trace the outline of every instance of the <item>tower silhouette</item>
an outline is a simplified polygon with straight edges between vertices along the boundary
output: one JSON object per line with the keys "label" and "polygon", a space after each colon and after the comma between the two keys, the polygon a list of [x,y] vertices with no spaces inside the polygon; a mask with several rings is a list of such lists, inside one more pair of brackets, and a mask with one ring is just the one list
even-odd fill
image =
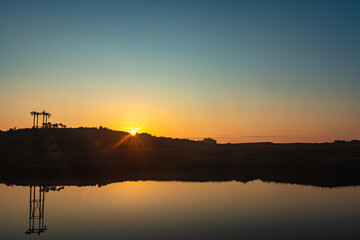
{"label": "tower silhouette", "polygon": [[[32,126],[33,131],[32,148],[32,152],[31,159],[33,163],[36,162],[42,162],[46,159],[45,158],[44,139],[46,134],[45,133],[48,125],[47,122],[48,118],[50,118],[51,114],[44,111],[40,112],[33,111],[29,113],[33,116],[33,128]],[[42,128],[40,130],[39,127],[38,120],[39,116],[43,116]]]}

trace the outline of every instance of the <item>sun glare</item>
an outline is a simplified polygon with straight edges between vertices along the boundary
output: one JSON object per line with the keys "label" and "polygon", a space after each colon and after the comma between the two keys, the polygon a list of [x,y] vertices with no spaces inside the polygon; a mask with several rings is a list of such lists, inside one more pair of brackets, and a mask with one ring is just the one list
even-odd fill
{"label": "sun glare", "polygon": [[130,134],[133,136],[135,136],[137,132],[135,130],[131,130],[133,131],[130,131]]}

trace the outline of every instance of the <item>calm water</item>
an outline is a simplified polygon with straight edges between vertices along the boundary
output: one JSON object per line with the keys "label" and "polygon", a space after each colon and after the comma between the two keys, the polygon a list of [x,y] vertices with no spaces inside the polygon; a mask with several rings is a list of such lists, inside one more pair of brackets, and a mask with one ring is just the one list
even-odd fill
{"label": "calm water", "polygon": [[66,187],[60,191],[50,191],[45,194],[45,224],[48,229],[40,235],[35,234],[27,235],[29,212],[29,187],[9,187],[0,184],[0,239],[189,239],[267,239],[271,238],[282,239],[360,239],[360,187],[350,187],[330,189],[284,184],[265,183],[256,181],[244,184],[236,182],[207,183],[160,182],[144,181],[146,182],[122,182],[101,187]]}

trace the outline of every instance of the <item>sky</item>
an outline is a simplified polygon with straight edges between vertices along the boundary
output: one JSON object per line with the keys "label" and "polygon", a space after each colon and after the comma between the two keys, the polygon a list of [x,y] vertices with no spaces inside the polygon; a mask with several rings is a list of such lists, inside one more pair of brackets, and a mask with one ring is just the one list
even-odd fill
{"label": "sky", "polygon": [[337,139],[360,139],[360,1],[307,0],[297,1],[186,1],[36,1],[0,0],[0,129],[4,131],[12,127],[25,128],[32,126],[31,110],[52,112],[51,122],[63,123],[70,127],[94,127],[103,126],[116,130],[145,132],[158,136],[198,139],[211,136],[220,142],[325,142]]}

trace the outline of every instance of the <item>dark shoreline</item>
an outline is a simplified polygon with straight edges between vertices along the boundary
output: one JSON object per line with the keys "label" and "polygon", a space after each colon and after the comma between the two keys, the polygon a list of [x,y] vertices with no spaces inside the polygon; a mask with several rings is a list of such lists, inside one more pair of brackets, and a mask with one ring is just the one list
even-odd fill
{"label": "dark shoreline", "polygon": [[69,185],[82,186],[107,185],[112,183],[128,181],[171,181],[194,182],[220,182],[233,181],[244,182],[244,183],[256,180],[260,180],[264,182],[270,182],[288,184],[292,184],[331,188],[336,187],[359,186],[360,182],[358,179],[340,178],[329,178],[322,176],[322,179],[310,176],[281,177],[261,176],[251,176],[251,174],[247,174],[244,176],[240,173],[234,175],[217,173],[207,177],[207,173],[195,173],[179,174],[179,172],[172,174],[167,174],[167,176],[155,173],[154,176],[147,175],[143,173],[134,174],[134,172],[125,174],[121,172],[113,175],[81,174],[75,174],[71,176],[65,176],[58,172],[54,174],[54,168],[52,174],[39,174],[36,170],[32,169],[33,172],[31,174],[21,171],[5,175],[1,173],[0,182],[7,185],[16,185],[27,186],[31,185],[48,186],[65,186]]}
{"label": "dark shoreline", "polygon": [[160,138],[145,134],[140,134],[135,137],[129,137],[127,133],[103,129],[83,128],[81,129],[50,129],[38,130],[38,134],[42,139],[46,159],[38,160],[31,157],[31,143],[34,131],[27,129],[0,133],[0,182],[9,185],[104,185],[116,182],[144,180],[167,181],[190,181],[194,182],[219,181],[235,181],[246,182],[258,179],[265,182],[285,183],[329,187],[354,186],[360,185],[360,145],[358,141],[315,144],[282,144],[264,143],[242,144],[210,144],[182,139]]}

